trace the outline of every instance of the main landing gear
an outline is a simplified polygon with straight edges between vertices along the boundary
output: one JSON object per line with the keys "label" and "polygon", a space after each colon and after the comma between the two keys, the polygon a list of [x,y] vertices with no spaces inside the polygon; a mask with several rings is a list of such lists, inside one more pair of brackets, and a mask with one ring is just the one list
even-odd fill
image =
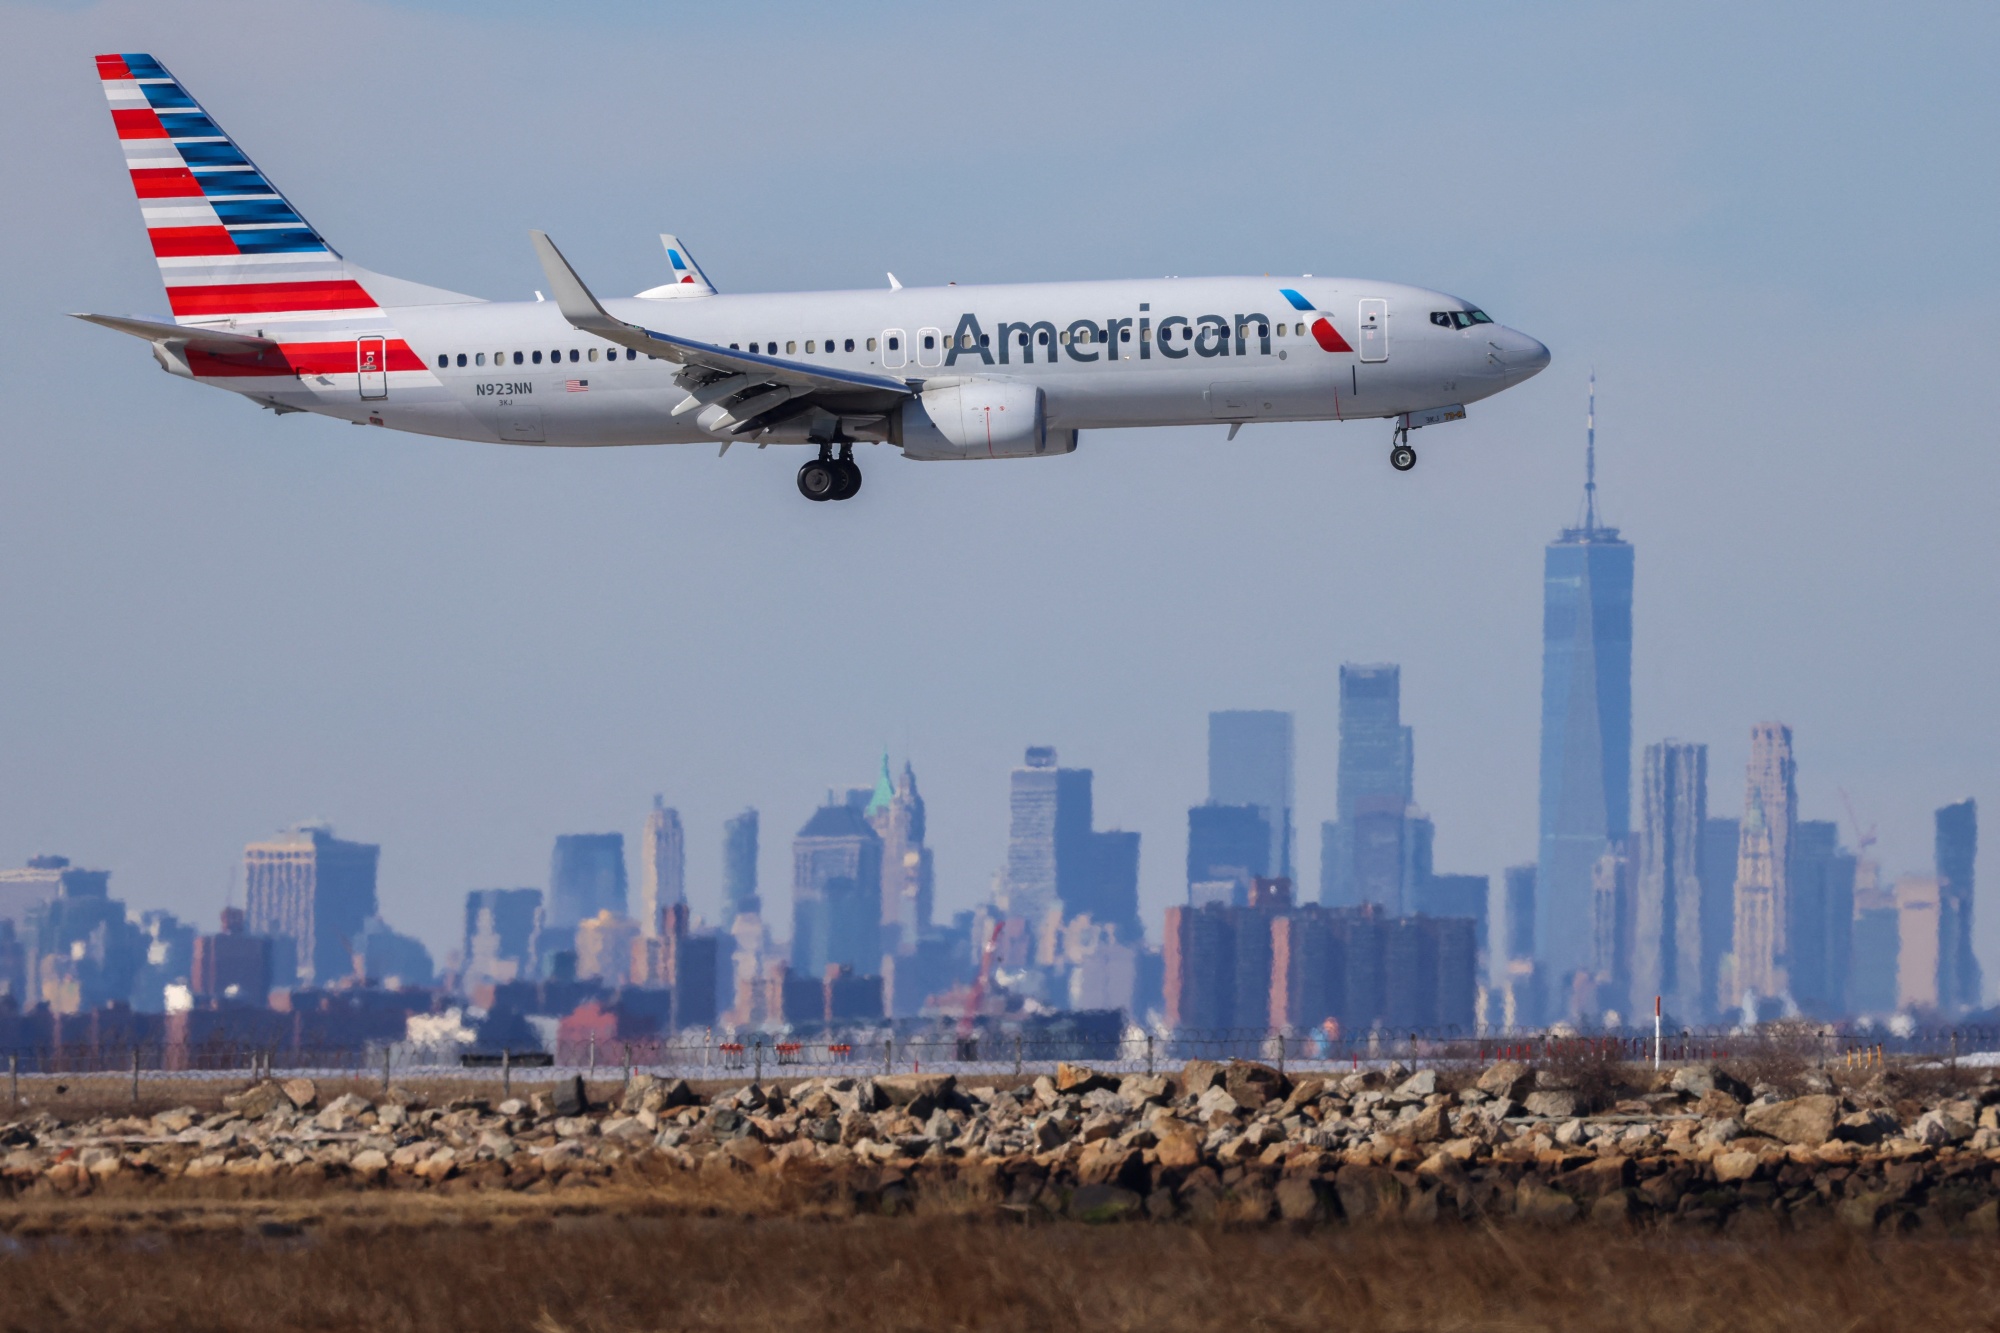
{"label": "main landing gear", "polygon": [[839,445],[839,455],[835,458],[832,445],[823,443],[820,447],[819,457],[802,465],[798,473],[797,482],[801,494],[813,501],[845,500],[855,495],[862,486],[862,472],[853,460],[851,442]]}
{"label": "main landing gear", "polygon": [[1415,450],[1408,442],[1408,426],[1398,426],[1395,433],[1390,454],[1390,461],[1393,468],[1400,472],[1406,472],[1414,468],[1418,459]]}

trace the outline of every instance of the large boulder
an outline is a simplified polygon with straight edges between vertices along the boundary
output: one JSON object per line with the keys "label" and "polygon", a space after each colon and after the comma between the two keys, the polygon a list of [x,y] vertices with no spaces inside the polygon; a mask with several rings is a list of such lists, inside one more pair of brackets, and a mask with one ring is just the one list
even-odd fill
{"label": "large boulder", "polygon": [[1910,1129],[1908,1137],[1927,1146],[1938,1147],[1961,1143],[1971,1136],[1974,1125],[1948,1114],[1941,1108],[1924,1112]]}
{"label": "large boulder", "polygon": [[1681,1067],[1675,1071],[1669,1085],[1671,1090],[1697,1100],[1713,1092],[1722,1092],[1743,1104],[1752,1100],[1752,1092],[1749,1087],[1719,1067],[1711,1064],[1694,1064]]}
{"label": "large boulder", "polygon": [[1132,1106],[1137,1107],[1150,1102],[1163,1103],[1172,1101],[1176,1095],[1173,1080],[1163,1075],[1130,1074],[1120,1080],[1117,1090],[1118,1096]]}
{"label": "large boulder", "polygon": [[590,1107],[583,1076],[579,1075],[556,1083],[549,1096],[550,1109],[553,1115],[559,1117],[571,1117],[583,1115]]}
{"label": "large boulder", "polygon": [[1226,1066],[1217,1062],[1197,1059],[1188,1061],[1184,1068],[1181,1079],[1182,1093],[1187,1096],[1195,1096],[1224,1081]]}
{"label": "large boulder", "polygon": [[1744,1122],[1749,1129],[1789,1144],[1818,1148],[1832,1136],[1841,1114],[1838,1098],[1825,1094],[1815,1094],[1751,1107],[1744,1113]]}
{"label": "large boulder", "polygon": [[1225,1088],[1238,1103],[1253,1110],[1263,1106],[1267,1102],[1282,1102],[1290,1091],[1292,1086],[1290,1079],[1274,1067],[1256,1062],[1237,1060],[1230,1063],[1225,1074]]}
{"label": "large boulder", "polygon": [[316,1085],[312,1079],[301,1077],[287,1080],[280,1087],[287,1099],[295,1109],[303,1111],[311,1109],[316,1102],[318,1093]]}
{"label": "large boulder", "polygon": [[1057,1092],[1081,1094],[1099,1090],[1116,1090],[1116,1080],[1106,1078],[1087,1066],[1064,1062],[1058,1064],[1055,1077]]}
{"label": "large boulder", "polygon": [[1901,1124],[1891,1112],[1879,1109],[1857,1111],[1842,1118],[1834,1130],[1834,1137],[1839,1140],[1864,1145],[1873,1145],[1897,1134]]}
{"label": "large boulder", "polygon": [[1523,1103],[1523,1108],[1527,1115],[1556,1119],[1568,1120],[1577,1117],[1582,1111],[1582,1101],[1574,1091],[1559,1089],[1540,1089],[1527,1094]]}
{"label": "large boulder", "polygon": [[1424,1069],[1411,1075],[1396,1087],[1393,1095],[1398,1097],[1422,1099],[1435,1094],[1438,1090],[1438,1080],[1434,1070]]}
{"label": "large boulder", "polygon": [[271,1081],[265,1081],[238,1093],[227,1095],[223,1098],[223,1105],[247,1120],[259,1119],[281,1106],[286,1106],[290,1104],[281,1085]]}
{"label": "large boulder", "polygon": [[881,1076],[874,1080],[875,1087],[891,1106],[903,1108],[912,1118],[925,1119],[939,1106],[948,1102],[956,1088],[955,1075],[911,1075]]}
{"label": "large boulder", "polygon": [[1532,1069],[1524,1063],[1516,1061],[1500,1061],[1487,1068],[1480,1076],[1476,1085],[1480,1091],[1494,1098],[1508,1098],[1518,1101],[1534,1086],[1534,1075]]}

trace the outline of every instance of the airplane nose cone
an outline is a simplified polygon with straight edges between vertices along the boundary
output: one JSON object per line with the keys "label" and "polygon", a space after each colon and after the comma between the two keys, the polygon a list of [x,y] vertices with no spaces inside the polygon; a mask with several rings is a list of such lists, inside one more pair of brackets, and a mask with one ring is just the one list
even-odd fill
{"label": "airplane nose cone", "polygon": [[1547,368],[1551,360],[1550,350],[1538,340],[1519,331],[1508,329],[1509,345],[1505,359],[1508,366],[1509,383],[1518,384]]}

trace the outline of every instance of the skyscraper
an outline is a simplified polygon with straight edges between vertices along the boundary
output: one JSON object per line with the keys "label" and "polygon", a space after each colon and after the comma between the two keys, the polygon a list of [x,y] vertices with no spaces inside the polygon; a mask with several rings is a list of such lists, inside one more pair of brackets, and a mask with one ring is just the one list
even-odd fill
{"label": "skyscraper", "polygon": [[1893,891],[1897,915],[1897,1010],[1904,1012],[1936,1012],[1940,1007],[1939,981],[1941,971],[1940,882],[1936,876],[1902,876],[1896,880]]}
{"label": "skyscraper", "polygon": [[1227,899],[1232,905],[1245,905],[1252,880],[1271,875],[1269,858],[1271,850],[1270,826],[1263,807],[1252,804],[1223,805],[1212,802],[1188,810],[1187,882],[1190,902],[1196,901],[1195,885],[1231,884]]}
{"label": "skyscraper", "polygon": [[641,846],[640,897],[639,923],[645,935],[655,936],[661,933],[661,912],[685,901],[685,852],[683,827],[677,810],[665,807],[662,796],[656,794],[646,824]]}
{"label": "skyscraper", "polygon": [[284,942],[285,947],[274,950],[274,958],[289,957],[289,966],[279,966],[271,984],[279,988],[297,984],[324,986],[354,973],[354,949],[365,923],[377,910],[376,876],[380,846],[339,840],[326,825],[301,824],[268,841],[247,845],[245,852],[246,917],[250,933]]}
{"label": "skyscraper", "polygon": [[1208,801],[1216,806],[1257,806],[1268,824],[1270,849],[1265,861],[1269,874],[1287,878],[1293,877],[1293,786],[1294,768],[1293,717],[1287,712],[1264,710],[1229,710],[1209,713],[1208,741]]}
{"label": "skyscraper", "polygon": [[1012,772],[1010,784],[1010,830],[1005,881],[1006,908],[1012,916],[1033,920],[1041,917],[1057,900],[1057,847],[1060,772],[1055,747],[1033,746],[1026,749],[1023,765]]}
{"label": "skyscraper", "polygon": [[1753,727],[1747,777],[1746,806],[1740,837],[1735,893],[1734,963],[1725,1008],[1739,1007],[1749,994],[1764,1000],[1790,994],[1791,857],[1797,817],[1795,770],[1790,729],[1782,724],[1766,723]]}
{"label": "skyscraper", "polygon": [[1976,804],[1968,798],[1935,811],[1935,872],[1940,884],[1940,917],[1939,1004],[1948,1013],[1977,1007],[1981,1004],[1981,972],[1973,951],[1974,873],[1977,843]]}
{"label": "skyscraper", "polygon": [[1708,818],[1704,824],[1700,848],[1701,909],[1700,1004],[1691,1017],[1711,1018],[1728,1000],[1722,994],[1725,961],[1734,951],[1735,898],[1734,889],[1740,841],[1740,820],[1724,818]]}
{"label": "skyscraper", "polygon": [[759,815],[755,808],[749,808],[725,822],[723,859],[724,920],[731,921],[742,915],[758,915],[761,910],[758,888]]}
{"label": "skyscraper", "polygon": [[1848,1012],[1856,858],[1839,847],[1838,826],[1829,821],[1797,821],[1789,861],[1790,906],[1788,931],[1790,991],[1798,1007],[1807,1014],[1824,1018],[1840,1017]]}
{"label": "skyscraper", "polygon": [[863,813],[883,842],[882,924],[886,951],[902,953],[910,951],[931,923],[933,888],[932,851],[925,845],[926,813],[911,764],[906,761],[900,780],[892,780],[888,757],[885,751],[877,784]]}
{"label": "skyscraper", "polygon": [[1005,911],[1014,918],[1040,922],[1058,905],[1065,919],[1087,914],[1100,923],[1116,925],[1133,940],[1139,936],[1136,908],[1137,834],[1093,830],[1092,770],[1058,768],[1054,747],[1028,747],[1023,766],[1012,771],[1008,862],[1002,885]]}
{"label": "skyscraper", "polygon": [[476,890],[466,895],[462,985],[469,991],[475,985],[510,982],[530,975],[533,937],[543,898],[542,890],[531,888]]}
{"label": "skyscraper", "polygon": [[623,851],[623,835],[619,833],[557,835],[552,855],[549,891],[545,906],[545,926],[568,931],[606,909],[621,916],[627,913],[628,887]]}
{"label": "skyscraper", "polygon": [[830,802],[815,813],[794,840],[792,971],[799,976],[823,977],[829,965],[847,964],[863,975],[879,975],[882,960],[881,931],[882,841],[854,803]]}
{"label": "skyscraper", "polygon": [[1321,903],[1338,906],[1381,901],[1392,911],[1402,911],[1402,873],[1406,844],[1404,824],[1413,800],[1413,732],[1400,722],[1400,668],[1392,664],[1342,664],[1339,673],[1340,729],[1336,818],[1323,842]]}
{"label": "skyscraper", "polygon": [[1586,479],[1582,524],[1568,529],[1545,549],[1543,678],[1540,759],[1539,939],[1543,957],[1560,983],[1592,962],[1592,870],[1608,842],[1626,838],[1630,822],[1631,664],[1634,552],[1614,528],[1600,525],[1594,502],[1594,376],[1587,428]]}
{"label": "skyscraper", "polygon": [[1667,1011],[1685,1022],[1699,1022],[1709,1009],[1709,994],[1701,986],[1703,886],[1701,871],[1701,844],[1706,822],[1706,746],[1668,741],[1646,747],[1642,768],[1642,816],[1634,884],[1631,1004],[1636,1011],[1659,995]]}

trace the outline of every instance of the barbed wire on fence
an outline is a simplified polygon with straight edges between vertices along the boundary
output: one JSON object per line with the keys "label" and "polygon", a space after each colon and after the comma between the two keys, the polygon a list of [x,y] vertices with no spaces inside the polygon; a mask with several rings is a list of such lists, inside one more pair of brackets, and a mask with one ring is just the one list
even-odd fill
{"label": "barbed wire on fence", "polygon": [[2000,1026],[1934,1027],[1894,1033],[1792,1024],[1762,1028],[1686,1027],[1667,1033],[1580,1034],[1561,1028],[1467,1034],[1457,1029],[1378,1030],[1353,1037],[1244,1029],[1153,1031],[1135,1028],[1103,1036],[939,1032],[806,1038],[785,1034],[689,1034],[629,1041],[558,1042],[556,1050],[464,1050],[397,1043],[320,1048],[217,1042],[189,1048],[156,1043],[0,1049],[16,1101],[22,1081],[127,1077],[135,1102],[141,1086],[200,1085],[302,1076],[377,1082],[386,1090],[399,1080],[493,1081],[525,1088],[578,1075],[597,1080],[645,1074],[691,1081],[935,1073],[1030,1077],[1052,1072],[1066,1062],[1117,1074],[1157,1074],[1192,1060],[1254,1060],[1301,1072],[1356,1071],[1388,1065],[1484,1064],[1499,1060],[1716,1061],[1782,1054],[1824,1065],[1878,1062],[1893,1057],[1957,1058],[2000,1051]]}

